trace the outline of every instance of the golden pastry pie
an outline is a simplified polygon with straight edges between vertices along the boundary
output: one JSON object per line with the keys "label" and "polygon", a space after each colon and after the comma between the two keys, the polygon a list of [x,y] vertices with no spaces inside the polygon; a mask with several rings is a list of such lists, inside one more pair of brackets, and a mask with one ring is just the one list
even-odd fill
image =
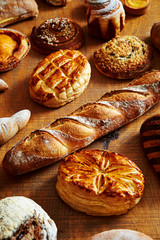
{"label": "golden pastry pie", "polygon": [[9,70],[17,66],[18,63],[26,56],[30,49],[30,43],[28,38],[23,34],[22,33],[15,30],[2,28],[1,30],[0,28],[0,72],[8,71]]}
{"label": "golden pastry pie", "polygon": [[86,15],[89,33],[95,37],[102,39],[107,41],[120,34],[125,25],[125,12],[122,4],[120,0],[85,0],[85,5],[87,9]]}
{"label": "golden pastry pie", "polygon": [[132,15],[141,15],[145,14],[148,10],[150,6],[151,0],[124,0],[124,8],[126,12]]}
{"label": "golden pastry pie", "polygon": [[60,197],[75,210],[84,212],[89,215],[105,216],[114,215],[119,215],[125,213],[139,202],[144,192],[144,177],[140,169],[130,160],[126,157],[119,154],[101,150],[83,150],[67,157],[61,162],[59,168],[56,188]]}
{"label": "golden pastry pie", "polygon": [[87,86],[89,82],[90,78],[91,70],[90,65],[86,57],[80,52],[76,50],[60,50],[53,53],[48,56],[41,62],[37,66],[34,70],[31,77],[29,85],[30,94],[33,100],[37,102],[42,105],[49,107],[54,108],[62,106],[80,96]]}
{"label": "golden pastry pie", "polygon": [[35,47],[35,49],[44,54],[49,54],[55,51],[62,49],[68,49],[72,50],[77,49],[81,47],[84,41],[84,35],[82,30],[80,26],[76,23],[66,18],[59,18],[55,17],[57,18],[49,19],[44,22],[37,28],[38,27],[33,27],[31,35],[31,39],[34,47]]}
{"label": "golden pastry pie", "polygon": [[150,46],[145,43],[145,42],[134,36],[119,36],[103,44],[102,47],[94,52],[94,63],[98,70],[107,77],[119,79],[132,79],[137,77],[145,72],[151,68],[152,60],[152,50]]}

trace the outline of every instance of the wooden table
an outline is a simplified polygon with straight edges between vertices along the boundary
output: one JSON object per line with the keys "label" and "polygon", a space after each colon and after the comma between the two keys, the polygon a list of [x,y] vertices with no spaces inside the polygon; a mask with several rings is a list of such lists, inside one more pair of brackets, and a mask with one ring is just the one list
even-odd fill
{"label": "wooden table", "polygon": [[[145,175],[145,192],[140,202],[134,208],[124,215],[107,217],[94,217],[81,213],[75,211],[65,204],[58,196],[55,189],[57,171],[59,163],[54,164],[34,172],[17,177],[11,177],[6,174],[0,165],[0,198],[11,196],[23,195],[32,199],[42,206],[54,220],[58,229],[58,239],[76,240],[81,239],[85,239],[94,234],[106,230],[122,228],[136,230],[149,235],[154,239],[160,239],[160,195],[159,178],[153,170],[145,156],[141,145],[139,132],[141,125],[145,119],[160,111],[160,103],[159,103],[138,119],[116,131],[116,139],[114,139],[115,133],[111,138],[107,149],[125,155],[131,159],[138,165]],[[92,76],[89,85],[83,94],[76,100],[58,109],[50,109],[39,105],[30,98],[28,87],[29,79],[33,69],[45,56],[39,53],[32,48],[29,53],[18,66],[14,69],[5,73],[1,73],[0,77],[8,83],[9,89],[3,93],[0,93],[0,105],[1,103],[0,117],[10,116],[16,112],[25,108],[31,110],[32,115],[28,125],[7,143],[1,146],[1,161],[6,152],[17,142],[32,131],[44,127],[57,119],[70,113],[83,104],[90,101],[94,101],[101,97],[105,92],[126,86],[130,82],[127,80],[115,80],[107,78],[100,74],[94,66],[92,57],[94,50],[98,48],[103,42],[92,37],[88,33],[85,16],[85,10],[83,0],[74,0],[65,7],[59,8],[53,7],[41,0],[38,1],[40,15],[36,18],[17,23],[8,27],[21,31],[29,37],[33,26],[39,26],[45,19],[56,17],[67,17],[76,21],[83,28],[85,35],[85,43],[80,50],[88,59],[91,65],[92,71]],[[135,35],[151,45],[150,35],[150,31],[153,24],[159,20],[160,10],[160,0],[152,0],[151,7],[147,14],[138,17],[126,15],[126,26],[120,35]],[[108,138],[107,136],[92,144],[87,148],[98,148],[102,149],[107,148]],[[160,69],[160,54],[154,47],[154,56],[153,69]]]}

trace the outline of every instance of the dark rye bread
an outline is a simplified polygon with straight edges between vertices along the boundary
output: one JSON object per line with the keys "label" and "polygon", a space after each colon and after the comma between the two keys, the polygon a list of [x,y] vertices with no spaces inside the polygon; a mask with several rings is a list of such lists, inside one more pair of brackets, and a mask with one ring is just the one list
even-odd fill
{"label": "dark rye bread", "polygon": [[48,126],[42,129],[34,131],[15,145],[6,154],[2,162],[4,168],[9,174],[16,175],[22,174],[42,167],[53,163],[61,159],[71,153],[88,145],[97,139],[122,126],[126,124],[145,113],[149,109],[160,100],[160,71],[152,71],[133,81],[126,87],[120,90],[112,91],[106,94],[96,102],[86,104],[64,118],[58,119]]}

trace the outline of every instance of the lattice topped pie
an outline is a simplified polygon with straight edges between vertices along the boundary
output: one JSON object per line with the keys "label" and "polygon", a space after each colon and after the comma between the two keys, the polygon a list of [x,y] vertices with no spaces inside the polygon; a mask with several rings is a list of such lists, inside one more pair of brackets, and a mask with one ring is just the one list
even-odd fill
{"label": "lattice topped pie", "polygon": [[90,65],[86,57],[80,52],[76,50],[62,50],[55,52],[46,57],[43,61],[39,63],[33,72],[29,84],[30,94],[34,101],[45,106],[54,108],[59,107],[75,99],[82,93],[89,83],[91,70]]}

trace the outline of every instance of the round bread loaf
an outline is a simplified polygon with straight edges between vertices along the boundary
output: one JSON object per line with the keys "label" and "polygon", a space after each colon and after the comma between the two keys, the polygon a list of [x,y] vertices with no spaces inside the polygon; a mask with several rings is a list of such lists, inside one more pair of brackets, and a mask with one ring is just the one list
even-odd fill
{"label": "round bread loaf", "polygon": [[89,82],[90,78],[91,70],[90,65],[86,57],[80,52],[76,50],[61,50],[48,55],[44,60],[40,62],[34,70],[31,77],[29,85],[30,94],[33,100],[40,104],[48,107],[55,108],[62,106],[80,96],[87,86]]}
{"label": "round bread loaf", "polygon": [[116,153],[112,153],[104,150],[82,150],[66,157],[62,163],[60,164],[56,186],[57,192],[62,199],[75,210],[84,212],[89,215],[101,216],[118,215],[125,213],[139,202],[142,196],[144,189],[144,177],[140,169],[129,159]]}
{"label": "round bread loaf", "polygon": [[151,29],[151,34],[150,32],[151,38],[151,40],[155,47],[159,50],[160,50],[160,22],[155,22],[157,23],[154,23]]}
{"label": "round bread loaf", "polygon": [[7,197],[3,199],[0,200],[0,239],[27,239],[52,240],[56,240],[57,238],[57,230],[56,226],[54,222],[42,208],[36,203],[32,200],[28,198],[20,196],[15,196],[13,197]]}
{"label": "round bread loaf", "polygon": [[137,37],[133,36],[119,36],[103,44],[102,47],[94,52],[94,61],[95,65],[100,72],[106,76],[111,78],[122,79],[132,79],[137,77],[145,72],[151,68],[152,60],[152,51],[151,47]]}

